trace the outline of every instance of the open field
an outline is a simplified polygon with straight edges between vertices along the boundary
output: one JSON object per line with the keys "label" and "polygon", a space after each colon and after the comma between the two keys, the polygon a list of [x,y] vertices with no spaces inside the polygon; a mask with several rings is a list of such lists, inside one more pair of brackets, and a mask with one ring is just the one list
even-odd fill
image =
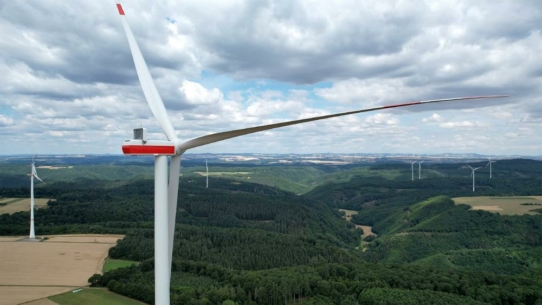
{"label": "open field", "polygon": [[38,166],[37,169],[48,169],[52,170],[63,169],[70,169],[74,167],[72,166]]}
{"label": "open field", "polygon": [[[0,214],[11,214],[22,211],[30,211],[30,198],[5,198],[0,201],[0,203],[6,203],[8,204],[0,207]],[[46,207],[49,199],[45,198],[35,198],[35,208],[41,208]]]}
{"label": "open field", "polygon": [[[211,176],[230,176],[241,175],[245,175],[252,174],[252,172],[209,172],[208,175]],[[202,176],[206,176],[206,172],[195,172],[193,173],[198,174]]]}
{"label": "open field", "polygon": [[71,291],[61,294],[49,297],[49,299],[60,305],[86,305],[90,304],[111,305],[135,305],[144,304],[144,303],[119,295],[109,291],[105,289],[100,289],[84,288],[80,292],[74,293]]}
{"label": "open field", "polygon": [[[361,237],[362,239],[370,235],[374,235],[377,236],[377,234],[372,231],[372,227],[371,226],[359,225],[355,225],[356,228],[360,228],[363,230],[363,234]],[[349,222],[351,221],[352,216],[358,214],[358,211],[342,209],[339,209],[339,211],[343,212],[346,214],[342,217]]]}
{"label": "open field", "polygon": [[[505,215],[522,215],[526,214],[535,215],[539,213],[531,211],[533,210],[542,208],[542,196],[513,196],[511,197],[462,197],[452,198],[456,204],[465,204],[470,205],[472,210],[482,210],[492,212],[496,212]],[[526,203],[531,205],[521,205]]]}
{"label": "open field", "polygon": [[87,285],[87,279],[95,273],[101,273],[103,263],[108,253],[109,248],[115,245],[117,240],[123,237],[122,235],[64,235],[60,236],[49,236],[49,239],[43,242],[16,242],[14,237],[1,237],[0,242],[0,298],[0,305],[17,304],[42,298]]}
{"label": "open field", "polygon": [[41,299],[45,298],[49,296],[73,290],[78,287],[55,286],[47,287],[36,287],[14,286],[0,286],[0,305],[13,305],[18,304],[25,303],[29,301]]}

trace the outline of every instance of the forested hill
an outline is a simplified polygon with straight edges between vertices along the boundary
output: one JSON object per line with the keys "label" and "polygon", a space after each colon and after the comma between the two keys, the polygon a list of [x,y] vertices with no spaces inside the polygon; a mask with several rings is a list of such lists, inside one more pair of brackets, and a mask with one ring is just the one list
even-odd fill
{"label": "forested hill", "polygon": [[[401,176],[390,179],[383,177],[354,176],[348,181],[327,184],[317,187],[303,196],[308,199],[319,201],[327,205],[354,210],[386,204],[387,206],[396,205],[404,207],[429,198],[440,195],[446,195],[450,197],[467,196],[473,196],[471,171],[466,164],[423,164],[422,179],[418,179],[418,167],[415,167],[414,178],[412,182],[410,165],[394,164],[375,165],[369,170],[377,172],[400,168],[404,171]],[[476,196],[542,195],[542,161],[522,159],[514,160],[503,160],[493,164],[492,179],[489,178],[489,167],[486,167],[487,162],[470,164],[474,167],[482,167],[476,174]]]}
{"label": "forested hill", "polygon": [[[472,195],[472,181],[461,165],[429,164],[427,168],[428,179],[410,181],[410,166],[398,169],[365,166],[326,172],[326,183],[303,196],[269,186],[247,182],[248,178],[224,179],[213,177],[211,187],[206,190],[204,178],[198,175],[185,175],[181,178],[175,238],[171,294],[173,304],[233,304],[342,304],[540,304],[542,300],[542,235],[541,216],[502,216],[481,211],[472,211],[451,201],[450,197]],[[48,183],[36,189],[36,197],[57,199],[35,213],[37,235],[69,233],[121,233],[127,236],[110,250],[110,257],[140,261],[140,265],[111,271],[88,279],[95,286],[105,286],[118,293],[150,303],[153,299],[153,180],[135,177],[128,179],[77,179],[73,181]],[[495,168],[506,169],[505,164],[496,163],[492,181],[477,174],[477,194],[508,195],[540,195],[540,175],[536,175],[540,163],[526,162],[524,169],[511,163],[508,175],[500,176]],[[20,212],[12,215],[0,215],[0,235],[27,235],[29,212]],[[360,242],[361,231],[342,219],[337,207],[349,208],[360,212],[352,220],[358,224],[371,225],[379,236]],[[0,187],[0,197],[27,197],[30,190],[26,187]],[[303,172],[315,174],[304,183],[321,175],[312,168]],[[283,176],[296,176],[291,172]]]}

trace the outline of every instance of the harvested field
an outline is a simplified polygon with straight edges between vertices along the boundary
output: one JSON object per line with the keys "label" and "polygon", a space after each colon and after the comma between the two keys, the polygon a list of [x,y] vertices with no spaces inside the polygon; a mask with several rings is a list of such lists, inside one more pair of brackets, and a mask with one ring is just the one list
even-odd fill
{"label": "harvested field", "polygon": [[49,236],[49,240],[42,242],[16,242],[13,237],[1,237],[0,242],[0,274],[0,305],[17,304],[38,299],[71,290],[77,287],[86,286],[88,278],[95,273],[101,273],[103,263],[108,254],[108,250],[123,236],[119,235],[64,235],[60,236]]}
{"label": "harvested field", "polygon": [[51,242],[84,243],[101,243],[116,244],[117,240],[123,238],[123,235],[101,235],[97,234],[97,235],[86,234],[84,235],[60,235],[46,236],[49,237],[47,242]]}
{"label": "harvested field", "polygon": [[41,169],[48,169],[52,170],[65,169],[70,169],[74,167],[72,166],[63,166],[65,167],[59,166],[39,166],[36,168]]}
{"label": "harvested field", "polygon": [[[211,176],[228,176],[241,175],[245,175],[252,174],[252,172],[209,172],[208,175]],[[206,176],[207,173],[205,172],[193,172],[202,176]]]}
{"label": "harvested field", "polygon": [[470,209],[474,210],[478,210],[493,211],[503,211],[503,209],[501,207],[497,206],[474,206]]}
{"label": "harvested field", "polygon": [[[9,202],[6,206],[0,206],[0,214],[12,214],[16,212],[25,211],[30,211],[30,198],[7,198],[2,200],[2,203]],[[45,198],[35,198],[35,208],[39,209],[47,206],[49,199]]]}
{"label": "harvested field", "polygon": [[12,286],[0,286],[0,305],[12,305],[24,303],[33,300],[41,299],[49,296],[54,295],[75,289],[77,287],[34,287]]}
{"label": "harvested field", "polygon": [[481,210],[499,213],[505,215],[523,215],[525,214],[536,215],[539,213],[531,211],[541,207],[542,203],[542,196],[523,196],[501,197],[489,197],[485,196],[483,197],[464,197],[452,198],[456,204],[465,204],[470,205],[472,210]]}
{"label": "harvested field", "polygon": [[[360,228],[363,230],[363,234],[361,236],[362,239],[370,235],[373,235],[378,236],[372,231],[372,227],[371,226],[359,225],[355,225],[356,228]],[[350,222],[351,222],[352,216],[358,214],[358,211],[353,210],[339,209],[339,211],[343,212],[346,214],[342,217],[346,220]]]}

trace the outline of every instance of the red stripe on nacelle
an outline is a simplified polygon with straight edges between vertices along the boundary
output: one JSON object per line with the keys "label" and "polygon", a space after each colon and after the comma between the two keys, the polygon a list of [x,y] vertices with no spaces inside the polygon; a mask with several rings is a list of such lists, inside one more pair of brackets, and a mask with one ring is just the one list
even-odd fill
{"label": "red stripe on nacelle", "polygon": [[120,15],[125,15],[125,14],[122,7],[120,3],[118,3],[116,4]]}
{"label": "red stripe on nacelle", "polygon": [[142,145],[127,145],[122,147],[123,153],[130,155],[175,155],[175,146],[162,146]]}
{"label": "red stripe on nacelle", "polygon": [[421,104],[420,102],[412,102],[410,103],[397,104],[395,105],[385,106],[382,108],[392,108],[406,106],[412,105]]}

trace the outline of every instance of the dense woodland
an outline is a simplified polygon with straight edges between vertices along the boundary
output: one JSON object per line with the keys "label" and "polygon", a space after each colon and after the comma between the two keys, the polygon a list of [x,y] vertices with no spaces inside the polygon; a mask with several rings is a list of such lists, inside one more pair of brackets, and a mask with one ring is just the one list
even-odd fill
{"label": "dense woodland", "polygon": [[[427,179],[410,181],[410,164],[378,164],[328,169],[326,173],[318,168],[304,170],[310,177],[282,174],[284,179],[291,176],[299,182],[314,181],[316,174],[324,175],[319,186],[301,196],[273,187],[239,180],[214,178],[211,189],[204,189],[204,178],[193,176],[181,179],[175,241],[171,292],[172,304],[222,304],[227,301],[242,304],[542,304],[542,215],[504,216],[482,211],[472,211],[463,205],[455,205],[450,198],[458,196],[473,196],[469,174],[462,164],[443,164],[427,165]],[[121,233],[127,235],[109,253],[112,258],[138,260],[141,264],[92,276],[88,281],[95,286],[104,286],[115,292],[153,304],[153,181],[143,177],[132,177],[124,180],[80,179],[70,182],[53,182],[36,188],[36,197],[55,198],[45,209],[36,210],[36,233],[41,234],[82,233]],[[499,169],[491,180],[477,173],[477,196],[542,195],[542,161],[520,160],[498,161]],[[0,235],[27,235],[29,212],[11,214],[0,215]],[[338,207],[360,211],[352,222],[372,226],[378,236],[361,243],[361,231],[341,218]],[[0,197],[28,197],[28,187],[2,185]]]}

